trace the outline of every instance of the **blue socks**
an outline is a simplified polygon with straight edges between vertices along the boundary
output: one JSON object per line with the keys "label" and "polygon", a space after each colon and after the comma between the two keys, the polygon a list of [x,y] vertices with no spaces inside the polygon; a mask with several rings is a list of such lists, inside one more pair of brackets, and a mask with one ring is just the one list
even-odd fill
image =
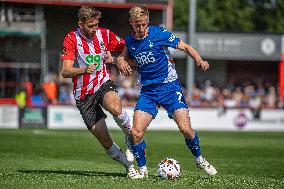
{"label": "blue socks", "polygon": [[[138,165],[140,167],[146,166],[146,144],[144,140],[143,140],[138,144],[132,144],[131,146]],[[195,132],[195,135],[193,139],[189,139],[185,138],[185,141],[187,146],[190,150],[192,154],[193,154],[195,158],[199,158],[201,154],[201,150],[199,144],[199,140],[197,132]]]}
{"label": "blue socks", "polygon": [[199,144],[199,140],[197,132],[195,132],[195,137],[193,139],[189,139],[185,138],[185,141],[187,146],[190,150],[193,155],[196,157],[194,158],[199,158],[199,157],[201,154],[201,150]]}
{"label": "blue socks", "polygon": [[146,166],[146,144],[143,139],[139,144],[132,144],[131,146],[138,165],[140,167]]}

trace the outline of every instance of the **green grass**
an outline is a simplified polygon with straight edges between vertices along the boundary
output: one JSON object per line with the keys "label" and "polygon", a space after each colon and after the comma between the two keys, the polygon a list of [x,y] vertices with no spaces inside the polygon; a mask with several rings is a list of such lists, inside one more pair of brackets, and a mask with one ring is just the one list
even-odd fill
{"label": "green grass", "polygon": [[[86,131],[73,131],[57,130],[35,129],[19,129],[17,130],[0,130],[0,188],[119,188],[123,189],[128,188],[215,188],[284,188],[284,133],[256,133],[234,132],[200,132],[201,145],[202,151],[207,160],[217,167],[218,173],[214,178],[210,177],[196,168],[191,153],[187,150],[182,137],[178,132],[162,131],[148,131],[145,137],[148,145],[147,151],[148,163],[150,174],[149,179],[137,180],[131,180],[125,177],[125,173],[123,167],[109,158],[94,137]],[[158,162],[165,157],[172,157],[180,162],[182,177],[174,181],[160,180],[156,174]],[[123,148],[123,134],[119,131],[111,131],[112,138]]]}

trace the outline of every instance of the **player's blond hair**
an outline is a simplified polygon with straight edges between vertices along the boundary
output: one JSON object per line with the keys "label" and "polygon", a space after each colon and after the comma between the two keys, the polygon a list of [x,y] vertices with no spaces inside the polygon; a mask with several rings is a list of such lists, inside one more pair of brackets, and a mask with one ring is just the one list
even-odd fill
{"label": "player's blond hair", "polygon": [[78,17],[79,21],[84,22],[88,19],[91,18],[97,18],[95,17],[100,18],[101,16],[101,12],[95,8],[87,6],[81,6],[80,10],[79,8]]}
{"label": "player's blond hair", "polygon": [[138,5],[131,7],[129,13],[131,21],[132,20],[139,20],[145,16],[147,16],[149,19],[149,14],[148,10],[145,5]]}

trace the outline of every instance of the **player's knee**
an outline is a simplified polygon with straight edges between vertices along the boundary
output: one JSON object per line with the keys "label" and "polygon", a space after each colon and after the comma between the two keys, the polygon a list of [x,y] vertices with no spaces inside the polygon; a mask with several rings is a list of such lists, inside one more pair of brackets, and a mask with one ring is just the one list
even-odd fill
{"label": "player's knee", "polygon": [[110,108],[110,113],[114,116],[116,117],[121,115],[122,113],[122,108],[120,104],[115,103],[111,105],[113,106]]}
{"label": "player's knee", "polygon": [[185,135],[187,131],[186,129],[182,128],[181,127],[180,132],[184,135]]}
{"label": "player's knee", "polygon": [[117,117],[121,115],[122,113],[121,108],[119,107],[117,107],[113,110],[112,115],[116,117]]}
{"label": "player's knee", "polygon": [[180,128],[180,132],[186,137],[188,137],[192,138],[193,135],[194,137],[194,130],[189,127],[182,127],[184,128]]}
{"label": "player's knee", "polygon": [[141,142],[144,136],[144,132],[142,131],[140,131],[135,128],[134,127],[131,131],[132,140],[134,144],[137,144]]}
{"label": "player's knee", "polygon": [[111,91],[109,92],[105,95],[104,100],[103,107],[112,114],[112,115],[117,117],[118,116],[122,114],[122,108],[119,96],[118,95],[116,92]]}

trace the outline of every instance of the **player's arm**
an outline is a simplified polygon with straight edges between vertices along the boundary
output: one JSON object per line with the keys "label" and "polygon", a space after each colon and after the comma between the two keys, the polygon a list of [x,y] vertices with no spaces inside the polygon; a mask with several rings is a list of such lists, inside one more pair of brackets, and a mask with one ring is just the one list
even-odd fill
{"label": "player's arm", "polygon": [[94,72],[95,68],[95,65],[93,65],[86,67],[74,68],[74,62],[76,54],[76,46],[74,40],[71,36],[73,34],[67,34],[64,39],[63,43],[62,54],[62,60],[63,64],[62,66],[61,73],[64,78],[71,78],[73,77],[82,75],[86,73],[90,74]]}
{"label": "player's arm", "polygon": [[125,59],[128,64],[132,69],[135,68],[136,68],[137,64],[129,55],[127,51],[127,54],[125,55]]}
{"label": "player's arm", "polygon": [[128,53],[127,47],[124,47],[121,54],[117,57],[117,61],[116,65],[117,65],[119,71],[125,75],[128,76],[132,74],[132,71],[131,66],[135,66],[136,64],[131,58]]}
{"label": "player's arm", "polygon": [[192,46],[187,44],[181,40],[180,41],[178,45],[177,44],[177,49],[181,50],[185,52],[195,60],[196,64],[196,65],[201,67],[201,69],[206,70],[210,67],[209,66],[208,62],[203,60],[199,54]]}
{"label": "player's arm", "polygon": [[65,78],[71,78],[73,77],[82,75],[86,73],[90,74],[94,72],[95,68],[95,65],[92,65],[87,67],[75,68],[73,67],[74,63],[74,60],[63,60],[62,72],[62,76]]}

